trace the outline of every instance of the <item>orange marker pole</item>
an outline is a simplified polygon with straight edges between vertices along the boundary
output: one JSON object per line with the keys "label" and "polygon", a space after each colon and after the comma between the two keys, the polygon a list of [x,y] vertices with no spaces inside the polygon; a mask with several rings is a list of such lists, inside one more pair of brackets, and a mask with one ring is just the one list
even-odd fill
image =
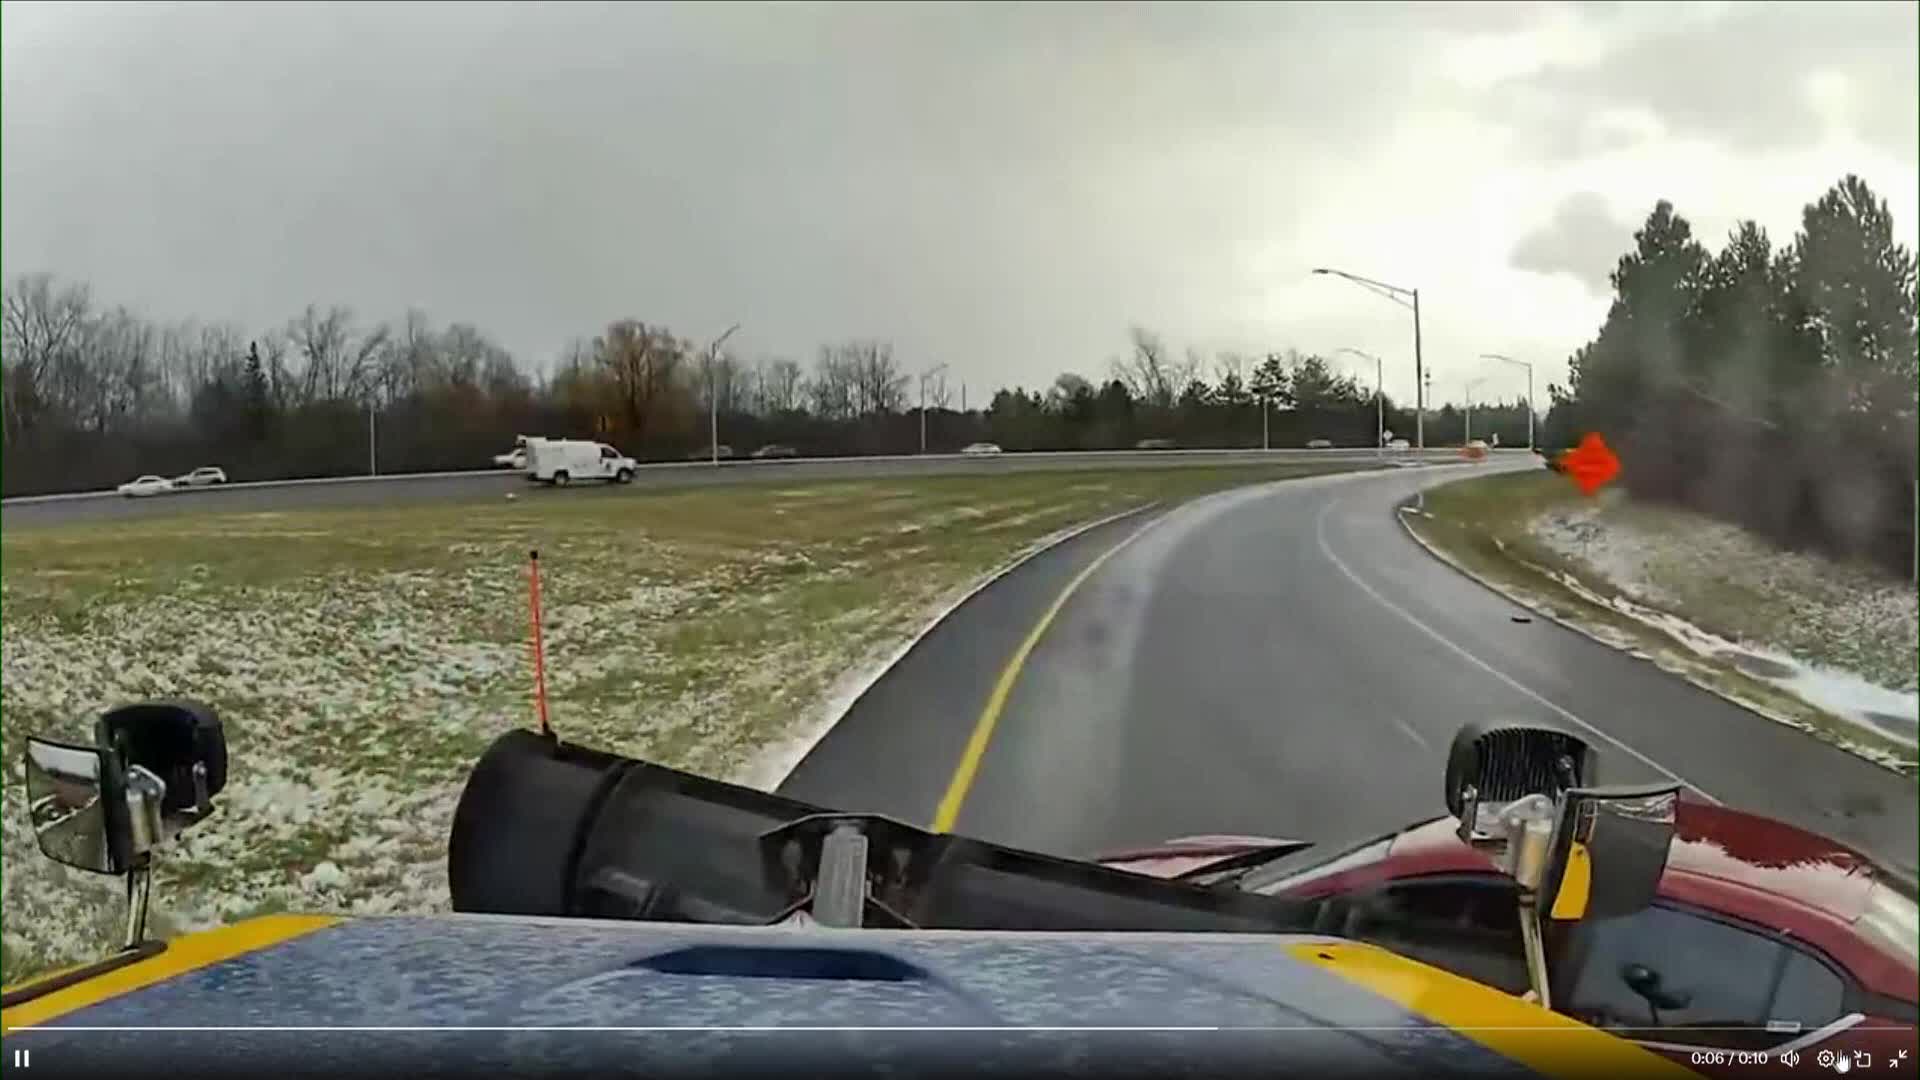
{"label": "orange marker pole", "polygon": [[537,549],[530,552],[530,594],[532,625],[532,639],[535,681],[535,697],[540,733],[544,736],[551,736],[552,732],[549,721],[544,672],[544,661],[540,596],[540,573]]}

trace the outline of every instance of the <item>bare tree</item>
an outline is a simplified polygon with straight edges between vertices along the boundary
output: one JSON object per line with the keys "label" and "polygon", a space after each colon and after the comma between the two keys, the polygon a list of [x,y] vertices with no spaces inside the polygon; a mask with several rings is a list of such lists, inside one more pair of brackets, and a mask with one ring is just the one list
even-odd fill
{"label": "bare tree", "polygon": [[283,332],[265,334],[259,341],[263,369],[269,385],[269,396],[276,410],[285,410],[301,403],[301,375],[294,370],[288,359],[293,349],[294,343],[291,335]]}
{"label": "bare tree", "polygon": [[393,344],[386,357],[387,366],[386,385],[392,398],[406,398],[424,392],[436,379],[439,343],[424,312],[410,308],[394,336]]}
{"label": "bare tree", "polygon": [[382,390],[387,386],[385,378],[388,368],[388,357],[390,349],[390,330],[384,323],[360,335],[353,344],[344,390],[348,397],[376,404],[380,402]]}
{"label": "bare tree", "polygon": [[351,313],[343,307],[332,306],[323,314],[313,305],[309,305],[302,314],[291,321],[286,330],[292,352],[301,365],[296,373],[295,403],[300,404],[337,400],[345,396],[348,386]]}
{"label": "bare tree", "polygon": [[1206,366],[1203,354],[1196,348],[1190,346],[1184,352],[1182,360],[1174,364],[1171,376],[1173,385],[1182,393],[1195,382],[1201,381]]}
{"label": "bare tree", "polygon": [[1115,362],[1115,377],[1121,380],[1135,400],[1162,407],[1171,406],[1175,395],[1173,373],[1164,342],[1158,335],[1142,327],[1136,326],[1129,329],[1132,351],[1127,357]]}
{"label": "bare tree", "polygon": [[894,358],[891,343],[874,340],[857,340],[844,343],[837,350],[844,365],[848,368],[853,385],[853,416],[876,415],[899,411],[905,403],[910,376],[900,370]]}
{"label": "bare tree", "polygon": [[153,326],[121,307],[94,323],[89,347],[93,355],[90,420],[88,426],[98,434],[119,429],[123,423],[141,416],[165,384],[156,360],[156,332]]}
{"label": "bare tree", "polygon": [[850,419],[857,415],[857,360],[846,355],[843,348],[822,345],[817,358],[814,373],[808,384],[808,395],[813,413],[825,419],[836,420]]}
{"label": "bare tree", "polygon": [[605,335],[595,342],[595,351],[601,366],[611,377],[620,419],[626,431],[641,440],[681,412],[674,401],[685,360],[695,349],[663,327],[650,326],[637,320],[623,320],[610,325]]}
{"label": "bare tree", "polygon": [[55,291],[52,275],[42,273],[17,277],[4,291],[4,339],[0,341],[0,356],[4,361],[4,376],[0,381],[4,394],[0,415],[8,441],[38,425],[49,411],[72,403],[61,401],[53,387],[63,379],[57,369],[80,362],[78,343],[92,317],[90,291],[81,283]]}
{"label": "bare tree", "polygon": [[800,363],[788,358],[776,358],[764,365],[761,372],[761,398],[763,410],[772,416],[797,410],[803,402],[802,388],[804,377]]}

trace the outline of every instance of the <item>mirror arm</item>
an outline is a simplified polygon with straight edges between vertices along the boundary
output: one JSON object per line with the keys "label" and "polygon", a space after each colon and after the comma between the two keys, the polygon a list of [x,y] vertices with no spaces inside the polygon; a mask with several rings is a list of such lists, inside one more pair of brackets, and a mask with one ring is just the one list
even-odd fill
{"label": "mirror arm", "polygon": [[1523,891],[1518,905],[1525,957],[1531,987],[1540,1006],[1546,1009],[1552,1009],[1549,985],[1550,981],[1540,920],[1537,894],[1530,891]]}
{"label": "mirror arm", "polygon": [[137,950],[145,940],[151,879],[150,864],[143,858],[139,864],[131,869],[127,877],[127,918],[123,943],[123,950]]}

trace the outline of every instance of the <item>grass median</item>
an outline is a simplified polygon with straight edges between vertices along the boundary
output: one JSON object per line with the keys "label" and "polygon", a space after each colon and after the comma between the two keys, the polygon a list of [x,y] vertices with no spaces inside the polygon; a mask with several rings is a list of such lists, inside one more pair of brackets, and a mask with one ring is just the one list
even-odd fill
{"label": "grass median", "polygon": [[43,528],[0,537],[0,711],[4,711],[4,929],[0,981],[100,954],[118,934],[119,882],[58,867],[38,854],[26,824],[21,755],[30,732],[84,739],[101,708],[150,696],[206,699],[222,713],[232,754],[231,778],[216,819],[187,833],[158,863],[154,927],[163,935],[284,909],[371,912],[445,910],[444,836],[467,768],[492,737],[532,720],[526,560],[540,550],[552,721],[567,739],[724,778],[744,778],[766,746],[819,719],[837,683],[891,654],[961,590],[1052,533],[1113,512],[1244,484],[1352,469],[1352,465],[1294,464],[896,479],[664,491],[584,489],[430,506],[186,516]]}
{"label": "grass median", "polygon": [[[1876,730],[1872,719],[1895,725],[1902,719],[1861,708],[1822,707],[1867,695],[1873,702],[1911,692],[1916,634],[1912,588],[1865,568],[1772,548],[1734,526],[1680,509],[1633,502],[1614,490],[1588,500],[1565,477],[1543,470],[1500,474],[1442,485],[1425,493],[1422,511],[1402,515],[1416,534],[1465,570],[1510,596],[1764,714],[1887,765],[1912,773],[1913,746]],[[1808,677],[1795,664],[1816,665],[1821,673]]]}

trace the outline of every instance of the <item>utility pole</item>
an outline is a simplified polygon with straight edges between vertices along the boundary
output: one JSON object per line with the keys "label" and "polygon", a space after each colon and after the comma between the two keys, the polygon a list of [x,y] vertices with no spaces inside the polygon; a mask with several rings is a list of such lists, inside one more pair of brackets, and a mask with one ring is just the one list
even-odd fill
{"label": "utility pole", "polygon": [[719,347],[735,332],[740,328],[740,324],[734,324],[714,340],[707,351],[707,364],[709,380],[710,432],[710,462],[717,467],[718,463],[717,420],[717,360]]}
{"label": "utility pole", "polygon": [[1269,400],[1265,395],[1261,395],[1262,435],[1262,451],[1270,450],[1269,429]]}
{"label": "utility pole", "polygon": [[1411,309],[1413,318],[1414,346],[1416,373],[1416,450],[1424,450],[1424,405],[1428,386],[1423,362],[1419,296],[1419,289],[1396,286],[1340,270],[1322,267],[1313,269],[1312,274],[1341,277]]}
{"label": "utility pole", "polygon": [[943,363],[920,374],[920,403],[919,407],[920,419],[920,452],[923,456],[927,451],[926,404],[926,390],[928,380],[933,376],[946,370],[948,365]]}
{"label": "utility pole", "polygon": [[1424,452],[1424,409],[1425,393],[1422,389],[1424,374],[1418,289],[1411,290],[1414,333],[1417,396],[1416,407],[1416,448]]}
{"label": "utility pole", "polygon": [[368,405],[369,463],[369,476],[377,476],[377,446],[375,401],[370,395]]}

